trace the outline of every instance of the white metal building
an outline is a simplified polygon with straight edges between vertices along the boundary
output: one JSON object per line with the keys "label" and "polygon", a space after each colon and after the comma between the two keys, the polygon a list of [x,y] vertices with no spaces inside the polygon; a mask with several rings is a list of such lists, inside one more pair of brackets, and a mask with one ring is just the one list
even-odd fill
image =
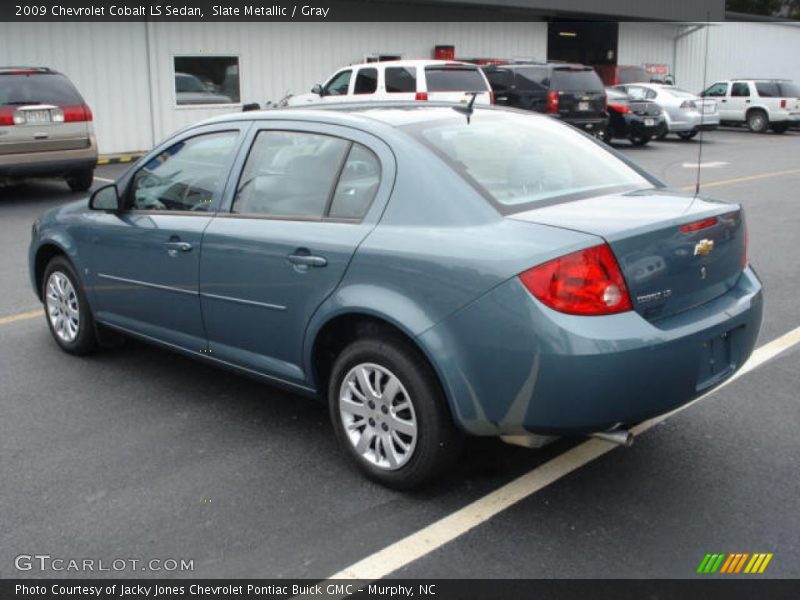
{"label": "white metal building", "polygon": [[[67,74],[81,91],[94,113],[100,153],[125,153],[148,149],[158,140],[185,125],[215,114],[242,110],[239,103],[209,105],[177,104],[175,57],[228,57],[236,66],[239,100],[247,103],[281,99],[287,92],[302,93],[343,65],[362,61],[370,55],[398,55],[404,58],[429,58],[437,45],[454,45],[456,57],[548,58],[548,21],[521,22],[429,23],[292,23],[214,22],[0,23],[0,65],[50,66]],[[800,26],[768,22],[716,22],[711,24],[655,22],[620,22],[614,62],[621,64],[668,64],[677,84],[695,92],[704,87],[704,59],[708,39],[707,83],[730,77],[783,77],[800,81]]]}

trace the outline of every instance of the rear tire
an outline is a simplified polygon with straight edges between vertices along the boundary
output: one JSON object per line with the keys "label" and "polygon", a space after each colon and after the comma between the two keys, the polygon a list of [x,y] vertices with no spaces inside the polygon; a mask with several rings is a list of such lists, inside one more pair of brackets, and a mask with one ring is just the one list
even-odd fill
{"label": "rear tire", "polygon": [[754,133],[765,133],[769,126],[769,121],[765,111],[758,109],[753,109],[747,115],[747,125],[750,131]]}
{"label": "rear tire", "polygon": [[66,181],[71,191],[76,192],[84,192],[90,189],[94,178],[94,169],[84,169],[86,170],[77,171],[66,177]]}
{"label": "rear tire", "polygon": [[62,256],[56,256],[48,263],[43,276],[41,293],[45,308],[45,316],[53,338],[63,351],[76,355],[85,355],[95,350],[97,346],[94,320],[80,280],[68,260]]}
{"label": "rear tire", "polygon": [[680,132],[677,134],[679,138],[685,141],[688,141],[692,139],[698,135],[698,131],[690,131],[688,132]]}
{"label": "rear tire", "polygon": [[330,415],[339,443],[351,459],[367,477],[385,486],[396,489],[412,489],[428,482],[456,461],[463,443],[463,435],[455,425],[435,373],[420,352],[400,336],[388,332],[385,336],[358,339],[346,347],[335,360],[330,379],[328,392]]}

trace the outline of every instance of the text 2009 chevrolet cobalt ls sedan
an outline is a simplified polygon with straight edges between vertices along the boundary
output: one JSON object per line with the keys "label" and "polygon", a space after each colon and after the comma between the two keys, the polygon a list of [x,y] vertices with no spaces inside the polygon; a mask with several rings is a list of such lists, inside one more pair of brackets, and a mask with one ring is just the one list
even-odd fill
{"label": "text 2009 chevrolet cobalt ls sedan", "polygon": [[184,130],[157,147],[115,184],[96,191],[91,198],[46,213],[34,226],[29,268],[56,342],[66,351],[81,355],[120,332],[327,399],[335,430],[345,450],[368,476],[393,487],[411,487],[433,477],[456,456],[462,433],[499,436],[574,435],[612,431],[673,409],[729,377],[751,354],[763,316],[761,286],[749,265],[742,207],[669,191],[657,180],[576,130],[544,116],[498,109],[415,103],[247,113],[216,118]]}

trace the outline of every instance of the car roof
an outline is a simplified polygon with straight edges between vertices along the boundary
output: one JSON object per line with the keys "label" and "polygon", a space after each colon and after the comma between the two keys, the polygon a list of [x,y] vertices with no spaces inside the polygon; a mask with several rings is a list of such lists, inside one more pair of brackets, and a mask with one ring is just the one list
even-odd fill
{"label": "car roof", "polygon": [[592,70],[592,67],[579,63],[574,63],[554,61],[546,62],[527,61],[525,62],[514,62],[499,64],[486,65],[483,69],[488,70],[492,68],[505,68],[512,69],[530,67],[558,68],[587,70]]}
{"label": "car roof", "polygon": [[735,78],[728,81],[737,82],[747,81],[762,82],[790,82],[790,79],[782,78]]}
{"label": "car roof", "polygon": [[[209,124],[245,121],[297,120],[322,122],[347,126],[357,124],[371,126],[380,123],[393,127],[401,127],[409,124],[429,121],[455,119],[464,119],[464,113],[453,109],[466,108],[464,104],[449,102],[394,101],[379,102],[368,102],[338,103],[330,105],[316,105],[312,108],[304,106],[268,109],[223,115],[210,118],[191,126],[191,128]],[[480,113],[492,112],[520,114],[530,118],[548,118],[539,114],[512,108],[481,105],[474,105],[473,110],[473,119]]]}
{"label": "car roof", "polygon": [[398,66],[396,67],[411,66],[466,66],[478,68],[478,65],[471,63],[453,60],[407,59],[409,60],[400,60],[378,61],[354,64],[342,67],[336,71],[340,71],[349,68],[371,67],[382,66]]}

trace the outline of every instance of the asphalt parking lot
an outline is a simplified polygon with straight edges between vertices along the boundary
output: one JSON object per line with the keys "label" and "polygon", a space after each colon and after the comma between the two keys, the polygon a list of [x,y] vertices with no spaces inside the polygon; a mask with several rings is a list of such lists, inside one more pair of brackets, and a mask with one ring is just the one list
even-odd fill
{"label": "asphalt parking lot", "polygon": [[[27,248],[32,220],[45,209],[76,199],[61,182],[42,181],[0,189],[0,374],[0,577],[82,576],[86,573],[16,571],[13,558],[24,553],[66,558],[193,559],[194,570],[169,576],[324,578],[337,573],[424,577],[691,578],[706,552],[769,552],[775,555],[763,577],[800,577],[800,439],[797,428],[800,418],[800,344],[792,345],[699,402],[641,434],[632,448],[612,450],[582,464],[578,440],[563,440],[538,451],[512,447],[492,439],[471,439],[457,468],[433,488],[411,494],[388,491],[361,478],[338,451],[325,406],[136,342],[84,359],[63,354],[52,341],[27,278]],[[775,342],[800,327],[798,245],[800,241],[800,133],[757,135],[731,129],[705,134],[701,172],[705,195],[743,203],[748,215],[751,261],[765,285],[766,307],[759,347]],[[565,472],[489,520],[472,512],[475,527],[458,536],[458,522],[428,527],[526,473],[547,479],[546,465],[560,457]],[[699,143],[667,140],[639,148],[621,142],[616,148],[675,188],[694,184]],[[111,180],[127,167],[116,165],[98,168],[96,177]],[[423,541],[384,549],[421,529]],[[165,573],[124,571],[108,575],[147,577]]]}

